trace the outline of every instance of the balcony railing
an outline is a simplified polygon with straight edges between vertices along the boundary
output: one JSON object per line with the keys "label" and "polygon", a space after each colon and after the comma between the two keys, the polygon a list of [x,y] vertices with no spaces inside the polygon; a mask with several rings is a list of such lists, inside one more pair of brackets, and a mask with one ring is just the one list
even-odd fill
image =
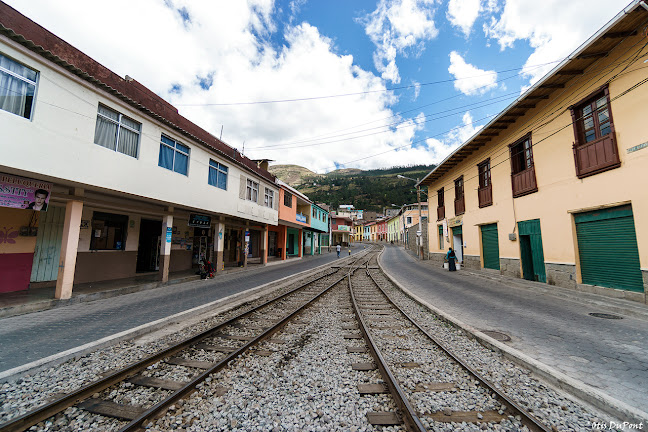
{"label": "balcony railing", "polygon": [[442,207],[437,207],[437,220],[441,220],[445,218],[445,206],[440,206]]}
{"label": "balcony railing", "polygon": [[574,153],[577,177],[582,178],[615,168],[620,167],[620,161],[614,132],[603,137],[583,145],[574,145],[573,149]]}
{"label": "balcony railing", "polygon": [[460,197],[462,198],[456,199],[455,198],[454,203],[455,215],[459,215],[465,213],[465,203],[464,196]]}
{"label": "balcony railing", "polygon": [[518,173],[512,174],[512,188],[514,197],[518,197],[538,191],[536,180],[535,171],[534,165]]}
{"label": "balcony railing", "polygon": [[478,189],[478,193],[479,207],[482,208],[493,204],[492,191],[492,186],[490,183],[488,186],[484,187]]}

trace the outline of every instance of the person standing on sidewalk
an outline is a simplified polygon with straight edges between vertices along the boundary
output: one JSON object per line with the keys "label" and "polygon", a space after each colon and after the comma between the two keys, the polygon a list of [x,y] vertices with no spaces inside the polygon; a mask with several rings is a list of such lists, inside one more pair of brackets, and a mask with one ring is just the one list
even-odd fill
{"label": "person standing on sidewalk", "polygon": [[452,248],[449,248],[449,250],[446,256],[446,258],[448,262],[449,271],[456,271],[456,262],[457,258]]}
{"label": "person standing on sidewalk", "polygon": [[337,252],[337,258],[341,257],[340,256],[341,249],[341,245],[339,243],[336,248]]}

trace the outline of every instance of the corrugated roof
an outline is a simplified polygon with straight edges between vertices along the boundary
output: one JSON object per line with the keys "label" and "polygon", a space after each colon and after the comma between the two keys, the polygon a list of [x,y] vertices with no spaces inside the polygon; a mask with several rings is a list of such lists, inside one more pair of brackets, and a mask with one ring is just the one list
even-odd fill
{"label": "corrugated roof", "polygon": [[517,120],[542,101],[550,98],[551,94],[557,90],[563,89],[570,80],[582,74],[588,67],[601,58],[606,56],[626,37],[636,35],[638,26],[645,23],[648,16],[648,11],[640,6],[643,0],[635,0],[618,14],[558,65],[532,86],[479,131],[448,156],[419,182],[418,185],[430,185],[447,173],[453,168],[480,148],[489,144],[504,131],[515,124]]}
{"label": "corrugated roof", "polygon": [[275,176],[260,168],[251,160],[179,114],[176,108],[134,79],[124,79],[65,41],[34,22],[0,0],[0,33],[94,85],[98,88],[119,98],[148,116],[160,121],[181,134],[203,145],[242,167],[271,182],[275,183]]}

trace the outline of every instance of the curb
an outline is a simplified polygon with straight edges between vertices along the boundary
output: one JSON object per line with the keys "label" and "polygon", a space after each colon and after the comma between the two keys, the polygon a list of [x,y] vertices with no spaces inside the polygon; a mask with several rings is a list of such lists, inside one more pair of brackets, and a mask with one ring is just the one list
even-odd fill
{"label": "curb", "polygon": [[[20,315],[63,307],[79,303],[105,299],[142,291],[150,290],[193,281],[201,279],[199,275],[193,275],[178,279],[174,279],[164,283],[157,281],[142,284],[126,286],[109,290],[86,294],[81,294],[65,300],[60,300],[52,299],[12,306],[4,307],[0,307],[0,318],[7,318]],[[256,270],[256,268],[248,268],[241,270],[226,270],[219,273],[221,275],[227,275],[233,273],[245,273]],[[286,260],[270,263],[265,267],[290,263],[294,263],[295,261]]]}
{"label": "curb", "polygon": [[425,300],[415,295],[402,285],[388,272],[382,267],[382,250],[379,256],[378,263],[381,269],[391,282],[411,298],[425,307],[445,321],[473,337],[481,344],[486,347],[534,373],[550,384],[591,405],[614,418],[637,423],[645,422],[648,418],[648,413],[642,411],[612,397],[582,382],[572,378],[537,360],[488,336],[480,331],[433,306]]}
{"label": "curb", "polygon": [[[72,358],[78,358],[90,352],[113,345],[119,342],[148,334],[164,328],[170,325],[184,323],[188,325],[206,319],[205,315],[223,312],[234,308],[246,302],[254,300],[286,285],[286,280],[295,277],[302,278],[314,272],[319,272],[332,264],[328,263],[296,273],[214,301],[131,329],[123,331],[83,345],[10,369],[0,373],[0,383],[10,381],[18,378],[25,373],[35,373],[53,366],[58,365]],[[185,322],[191,317],[189,324]]]}

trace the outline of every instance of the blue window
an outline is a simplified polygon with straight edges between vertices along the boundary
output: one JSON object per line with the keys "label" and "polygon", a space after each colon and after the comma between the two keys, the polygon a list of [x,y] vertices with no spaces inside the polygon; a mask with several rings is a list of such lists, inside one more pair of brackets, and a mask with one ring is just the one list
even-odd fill
{"label": "blue window", "polygon": [[159,160],[159,166],[179,173],[184,175],[188,175],[188,171],[189,155],[190,151],[189,147],[183,145],[163,135],[161,137]]}
{"label": "blue window", "polygon": [[228,167],[221,164],[210,159],[209,166],[209,170],[208,183],[213,186],[215,186],[224,190],[227,190],[227,185]]}

